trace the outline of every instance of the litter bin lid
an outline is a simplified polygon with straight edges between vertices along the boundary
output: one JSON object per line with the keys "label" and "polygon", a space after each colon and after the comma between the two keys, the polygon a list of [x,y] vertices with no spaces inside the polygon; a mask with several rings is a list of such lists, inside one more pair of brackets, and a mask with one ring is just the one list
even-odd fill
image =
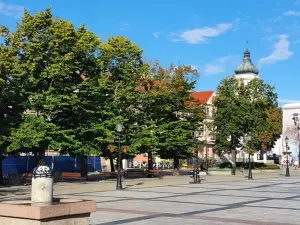
{"label": "litter bin lid", "polygon": [[41,160],[39,163],[39,165],[33,169],[32,175],[34,178],[41,177],[47,177],[51,178],[53,177],[53,173],[52,169],[45,164],[44,161]]}

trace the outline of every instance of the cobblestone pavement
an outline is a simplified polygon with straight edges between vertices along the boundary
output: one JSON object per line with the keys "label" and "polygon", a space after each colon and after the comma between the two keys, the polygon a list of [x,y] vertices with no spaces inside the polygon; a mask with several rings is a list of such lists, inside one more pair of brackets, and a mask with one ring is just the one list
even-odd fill
{"label": "cobblestone pavement", "polygon": [[118,191],[88,192],[75,194],[61,195],[64,197],[82,199],[91,199],[97,201],[97,212],[92,214],[90,224],[95,225],[129,224],[133,225],[152,224],[172,225],[181,224],[212,224],[210,225],[225,224],[276,225],[289,224],[300,224],[300,177],[280,177],[278,178],[272,178],[252,180],[234,181],[222,181],[210,183],[194,184],[173,184],[168,186],[146,187],[133,187]]}
{"label": "cobblestone pavement", "polygon": [[[83,184],[77,181],[73,182],[56,182],[54,185],[54,195],[73,194],[92,192],[112,191],[115,190],[116,180],[108,180],[106,181],[93,181]],[[191,179],[189,176],[165,176],[164,179],[151,178],[135,179],[124,179],[123,182],[124,186],[128,189],[140,188],[157,187],[165,186],[174,185],[188,184]],[[5,200],[22,199],[26,199],[30,198],[31,187],[30,185],[26,186],[21,185],[19,186],[12,186],[6,187],[0,186],[0,202]],[[245,180],[246,171],[244,174],[238,172],[236,176],[227,175],[223,175],[201,176],[203,183],[209,183],[225,181],[234,181]],[[253,174],[254,179],[261,179],[281,177],[283,176],[284,172],[282,169],[277,171],[262,172],[257,172]],[[291,170],[291,176],[300,176],[300,170]]]}

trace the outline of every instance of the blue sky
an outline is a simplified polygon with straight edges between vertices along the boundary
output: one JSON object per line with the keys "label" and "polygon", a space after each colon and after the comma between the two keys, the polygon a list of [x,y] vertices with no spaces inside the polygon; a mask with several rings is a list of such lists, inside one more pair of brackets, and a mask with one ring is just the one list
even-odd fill
{"label": "blue sky", "polygon": [[12,29],[21,16],[23,8],[27,8],[30,12],[39,11],[51,6],[54,15],[73,22],[75,26],[85,23],[86,27],[99,35],[104,41],[108,36],[121,35],[128,37],[131,41],[137,43],[144,51],[145,58],[151,60],[157,60],[166,65],[172,62],[192,65],[198,69],[200,76],[195,90],[215,90],[221,79],[228,75],[232,75],[235,68],[241,61],[243,52],[247,46],[250,51],[252,59],[260,71],[260,77],[270,84],[274,85],[279,96],[279,103],[300,102],[300,63],[299,59],[300,49],[300,0],[253,0],[249,1],[233,0],[188,0],[184,1],[164,0],[120,0],[108,1],[92,0],[88,1],[76,0],[32,0],[28,1],[16,0],[0,0],[0,24],[5,25]]}

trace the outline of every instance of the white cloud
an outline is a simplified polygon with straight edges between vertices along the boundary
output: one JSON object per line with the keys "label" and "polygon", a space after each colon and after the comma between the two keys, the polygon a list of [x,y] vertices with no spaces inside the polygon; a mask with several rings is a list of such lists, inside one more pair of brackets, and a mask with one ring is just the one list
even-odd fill
{"label": "white cloud", "polygon": [[294,53],[289,50],[290,43],[287,38],[287,35],[280,35],[279,38],[279,40],[274,46],[273,52],[268,56],[260,59],[260,63],[267,64],[273,64],[279,61],[282,61],[287,59],[293,55]]}
{"label": "white cloud", "polygon": [[300,16],[300,11],[290,11],[292,10],[285,12],[284,15],[287,16]]}
{"label": "white cloud", "polygon": [[7,4],[3,2],[0,2],[0,14],[2,15],[9,16],[17,18],[21,17],[23,14],[24,8],[25,7],[20,5],[14,4]]}
{"label": "white cloud", "polygon": [[172,33],[171,35],[173,36],[172,41],[176,42],[179,41],[183,41],[190,44],[195,44],[207,42],[208,37],[215,37],[220,35],[232,28],[232,23],[222,23],[220,24],[219,24],[215,27],[203,27],[190,30],[187,30],[183,32],[177,33]]}
{"label": "white cloud", "polygon": [[300,103],[300,100],[296,100],[286,99],[278,99],[278,102],[281,103],[285,104],[288,103]]}
{"label": "white cloud", "polygon": [[128,29],[130,25],[129,24],[125,22],[124,24],[124,22],[122,23],[121,24],[122,28],[121,26],[120,30],[124,30]]}
{"label": "white cloud", "polygon": [[213,64],[207,64],[206,66],[205,64],[204,73],[207,75],[213,75],[218,74],[224,72],[224,68],[223,65]]}
{"label": "white cloud", "polygon": [[159,38],[160,32],[153,32],[152,34],[157,40]]}
{"label": "white cloud", "polygon": [[206,64],[204,67],[204,74],[207,75],[212,75],[219,74],[225,72],[226,68],[226,66],[230,65],[235,64],[237,63],[237,59],[240,58],[236,55],[231,55],[229,56],[224,56],[217,59],[212,63]]}

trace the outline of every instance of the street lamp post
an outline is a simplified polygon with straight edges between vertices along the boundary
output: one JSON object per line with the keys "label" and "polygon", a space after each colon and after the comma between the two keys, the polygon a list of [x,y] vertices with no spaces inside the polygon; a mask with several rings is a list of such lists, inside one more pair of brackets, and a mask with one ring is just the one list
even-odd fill
{"label": "street lamp post", "polygon": [[117,122],[116,126],[116,130],[118,133],[118,168],[117,181],[116,190],[122,190],[122,186],[121,169],[121,133],[123,129],[123,124],[121,122]]}
{"label": "street lamp post", "polygon": [[231,134],[227,139],[227,140],[229,143],[229,148],[231,152],[232,165],[231,174],[232,175],[236,175],[236,150],[232,148],[232,139]]}
{"label": "street lamp post", "polygon": [[290,177],[289,166],[289,154],[290,154],[289,150],[289,146],[288,143],[289,139],[286,135],[285,142],[286,146],[284,147],[286,147],[286,151],[282,153],[285,155],[287,155],[287,157],[286,162],[287,160],[286,169],[286,177]]}
{"label": "street lamp post", "polygon": [[251,150],[249,145],[252,139],[251,135],[247,135],[247,143],[249,150],[248,148],[249,152],[249,155],[248,162],[249,160],[248,164],[249,162],[248,167],[248,180],[252,180],[253,178],[252,174],[251,159]]}
{"label": "street lamp post", "polygon": [[299,114],[297,113],[293,113],[293,117],[292,119],[294,120],[294,124],[296,128],[297,132],[297,136],[298,148],[298,169],[300,166],[300,131]]}
{"label": "street lamp post", "polygon": [[199,134],[200,136],[199,130],[196,129],[194,132],[194,136],[196,144],[196,150],[194,154],[195,154],[194,157],[194,163],[193,178],[194,182],[192,183],[201,183],[200,174],[200,168],[198,154],[198,144]]}

